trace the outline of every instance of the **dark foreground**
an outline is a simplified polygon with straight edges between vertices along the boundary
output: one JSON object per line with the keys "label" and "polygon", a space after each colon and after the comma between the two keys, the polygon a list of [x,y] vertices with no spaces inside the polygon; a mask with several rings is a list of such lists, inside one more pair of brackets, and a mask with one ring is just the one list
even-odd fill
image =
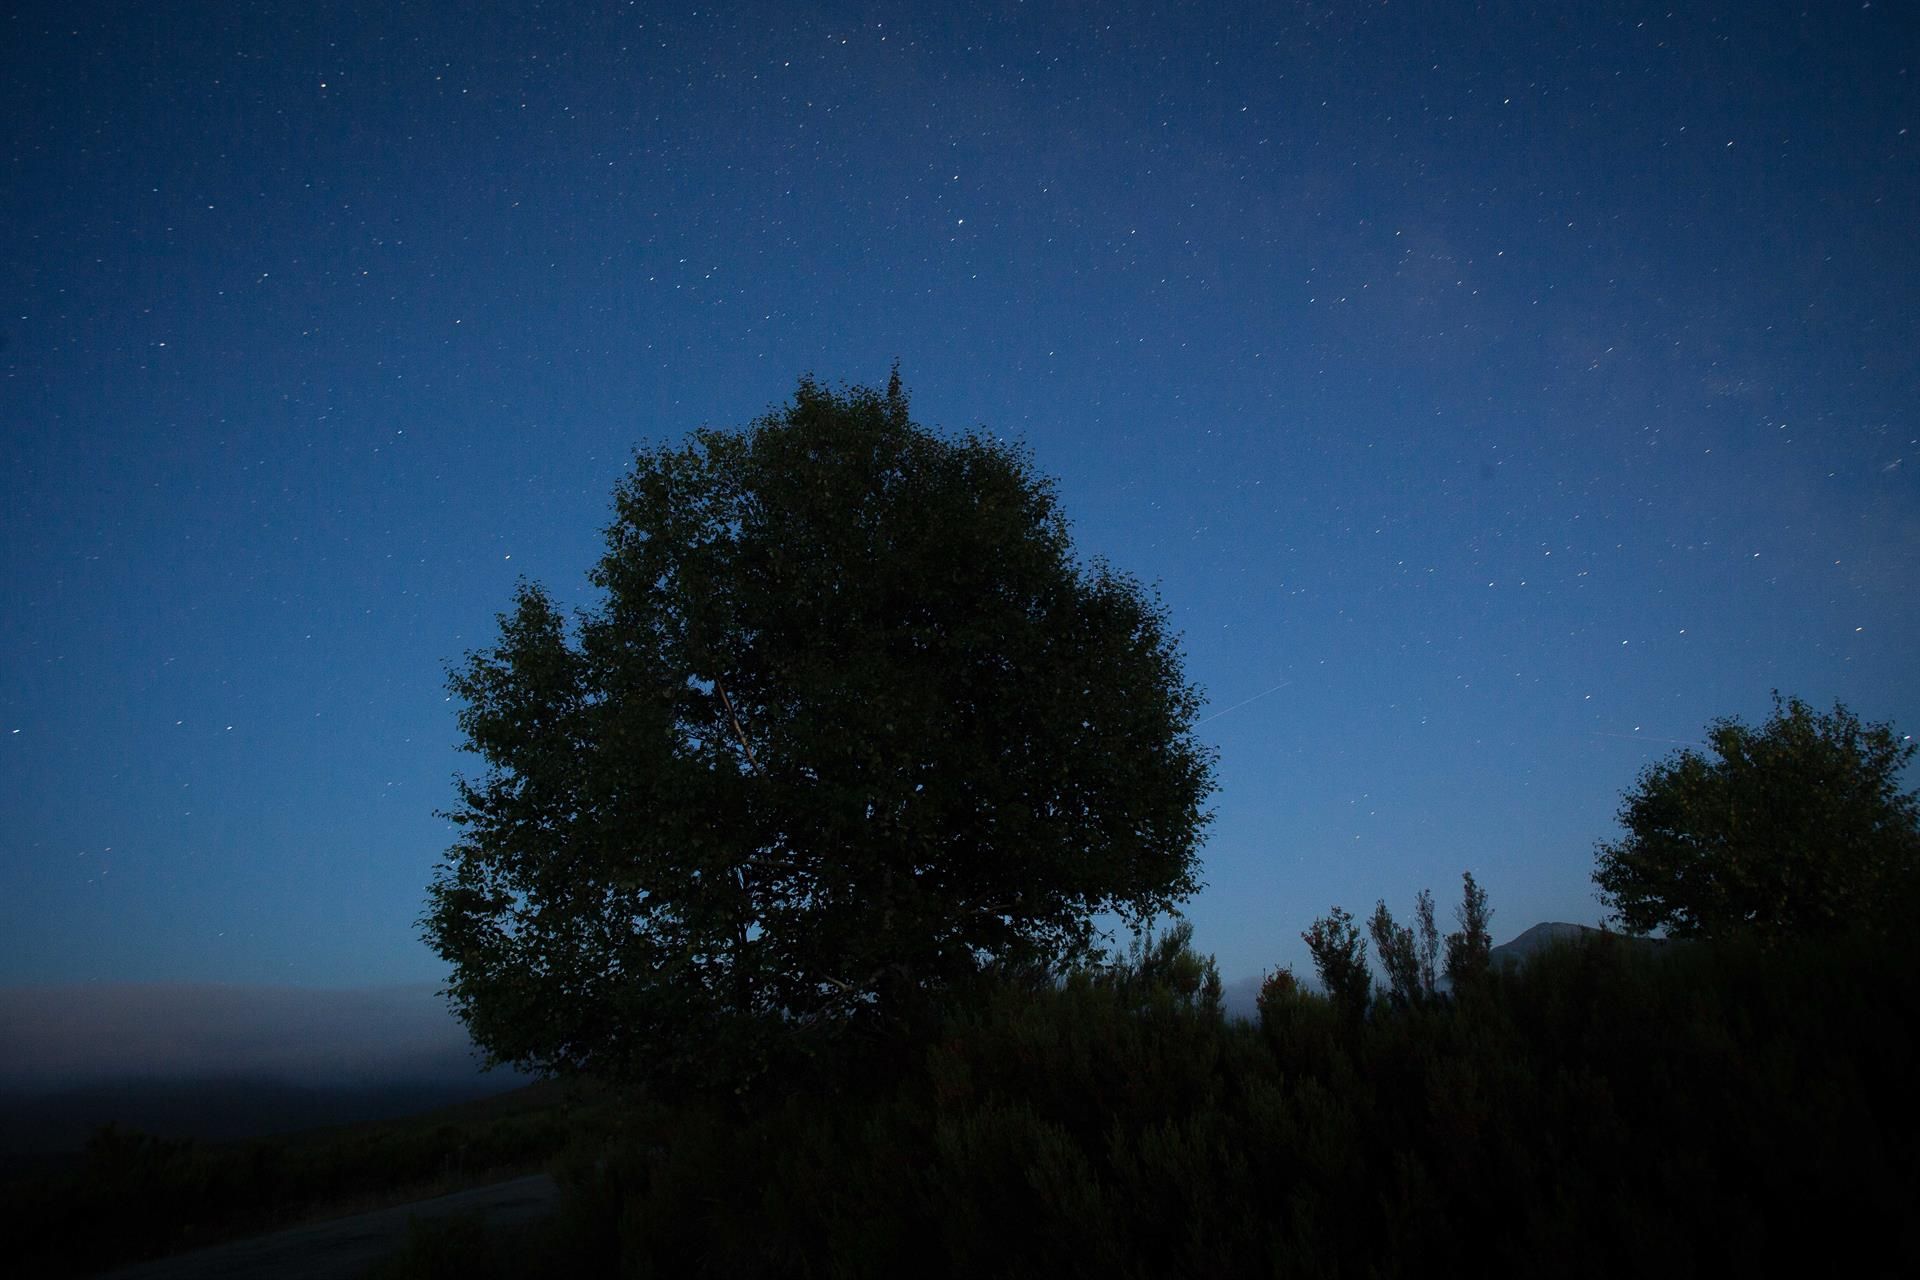
{"label": "dark foreground", "polygon": [[0,1274],[54,1278],[92,1274],[170,1256],[200,1254],[232,1242],[258,1238],[503,1183],[542,1170],[577,1128],[598,1129],[581,1109],[582,1089],[544,1081],[506,1094],[397,1119],[212,1145],[110,1126],[97,1131],[82,1153],[19,1168],[0,1187]]}
{"label": "dark foreground", "polygon": [[416,1232],[380,1280],[504,1280],[525,1275],[1045,1277],[1274,1276],[1920,1274],[1920,1088],[1920,994],[1902,941],[1864,939],[1768,948],[1701,944],[1658,954],[1601,935],[1539,953],[1521,971],[1484,973],[1449,997],[1342,1007],[1276,979],[1252,1024],[1225,1019],[1199,959],[1164,948],[1118,968],[990,994],[889,1059],[872,1046],[825,1078],[795,1068],[736,1098],[637,1108],[633,1123],[554,1167],[564,1193],[559,1211],[524,1234],[462,1227]]}
{"label": "dark foreground", "polygon": [[337,1258],[307,1230],[283,1233],[289,1252],[259,1257],[260,1239],[122,1275],[345,1275],[366,1267],[377,1280],[516,1280],[527,1275],[1047,1277],[1274,1276],[1920,1274],[1920,992],[1903,935],[1772,946],[1700,944],[1654,953],[1603,935],[1544,950],[1520,969],[1484,971],[1446,996],[1339,1004],[1275,977],[1252,1023],[1223,1017],[1210,966],[1177,935],[1121,965],[983,987],[901,1040],[847,1039],[713,1097],[606,1090],[518,1113],[331,1140],[316,1151],[194,1151],[151,1142],[97,1141],[84,1168],[13,1228],[0,1274],[83,1273],[104,1239],[193,1247],[209,1213],[238,1224],[236,1201],[330,1184],[366,1192],[418,1153],[417,1166],[543,1150],[559,1194],[488,1219],[446,1199],[432,1218],[413,1205],[346,1229],[361,1240]]}
{"label": "dark foreground", "polygon": [[413,1223],[472,1216],[491,1227],[507,1228],[530,1222],[551,1212],[560,1194],[552,1178],[542,1173],[409,1204],[238,1241],[109,1272],[105,1280],[348,1280],[398,1251],[407,1240]]}

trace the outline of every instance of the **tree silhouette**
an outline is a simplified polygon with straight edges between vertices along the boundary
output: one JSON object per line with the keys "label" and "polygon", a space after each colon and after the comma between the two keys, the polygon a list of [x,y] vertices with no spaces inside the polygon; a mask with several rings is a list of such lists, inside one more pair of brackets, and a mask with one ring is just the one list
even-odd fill
{"label": "tree silhouette", "polygon": [[803,379],[791,404],[740,431],[698,430],[686,444],[644,451],[617,490],[605,554],[590,577],[604,598],[569,621],[539,586],[523,584],[493,646],[471,654],[450,676],[467,742],[487,771],[459,783],[458,840],[436,872],[422,924],[429,943],[453,965],[449,997],[489,1055],[538,1070],[591,1069],[663,1083],[737,1084],[847,1028],[897,1027],[936,994],[994,964],[1056,964],[1091,953],[1101,912],[1137,925],[1193,893],[1214,761],[1190,733],[1201,697],[1185,679],[1163,607],[1129,576],[1076,560],[1053,488],[1020,449],[979,433],[951,440],[913,424],[897,375],[887,389],[835,392]]}
{"label": "tree silhouette", "polygon": [[1352,1018],[1363,1017],[1371,998],[1371,975],[1366,956],[1366,943],[1351,916],[1344,908],[1334,906],[1327,916],[1317,918],[1302,934],[1323,987],[1334,1004]]}
{"label": "tree silhouette", "polygon": [[1864,724],[1838,702],[1830,714],[1817,714],[1803,701],[1774,693],[1774,711],[1757,730],[1732,717],[1716,720],[1707,733],[1710,756],[1688,748],[1645,770],[1625,797],[1618,818],[1627,833],[1621,841],[1600,844],[1594,880],[1618,923],[1634,934],[1660,928],[1673,937],[1719,936],[1744,931],[1766,938],[1827,933],[1888,920],[1888,905],[1908,898],[1920,859],[1920,810],[1913,792],[1900,790],[1900,774],[1917,749],[1884,724]]}
{"label": "tree silhouette", "polygon": [[1489,964],[1491,946],[1490,923],[1492,914],[1485,889],[1478,886],[1471,872],[1463,872],[1462,900],[1455,910],[1460,929],[1448,934],[1445,940],[1445,974],[1457,991],[1484,974]]}

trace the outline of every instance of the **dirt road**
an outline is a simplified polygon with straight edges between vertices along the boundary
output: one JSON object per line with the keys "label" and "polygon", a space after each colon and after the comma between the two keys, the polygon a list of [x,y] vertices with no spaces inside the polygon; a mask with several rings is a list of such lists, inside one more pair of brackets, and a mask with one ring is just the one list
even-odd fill
{"label": "dirt road", "polygon": [[400,1206],[229,1243],[105,1273],[101,1280],[352,1280],[371,1266],[396,1251],[406,1238],[409,1218],[429,1219],[479,1211],[490,1225],[509,1225],[537,1218],[552,1209],[559,1193],[551,1177],[542,1173]]}

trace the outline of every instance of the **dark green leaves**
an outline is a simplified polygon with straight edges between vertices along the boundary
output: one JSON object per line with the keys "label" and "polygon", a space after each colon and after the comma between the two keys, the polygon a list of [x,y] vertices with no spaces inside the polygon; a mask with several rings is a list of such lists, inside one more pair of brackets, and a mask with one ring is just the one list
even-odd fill
{"label": "dark green leaves", "polygon": [[1625,797],[1619,816],[1626,838],[1600,845],[1595,881],[1621,923],[1635,933],[1661,928],[1676,938],[1750,932],[1766,937],[1830,933],[1879,922],[1890,899],[1907,892],[1920,861],[1920,812],[1913,793],[1900,790],[1900,774],[1916,750],[1885,725],[1864,725],[1843,706],[1819,715],[1798,698],[1783,701],[1776,692],[1774,713],[1756,730],[1733,718],[1716,721],[1707,732],[1711,756],[1687,748],[1647,770]]}
{"label": "dark green leaves", "polygon": [[1327,916],[1318,918],[1302,934],[1323,987],[1335,1005],[1354,1021],[1362,1018],[1371,999],[1372,980],[1366,956],[1366,945],[1349,912],[1335,905]]}
{"label": "dark green leaves", "polygon": [[1062,962],[1088,953],[1100,912],[1140,921],[1192,894],[1213,760],[1190,734],[1200,696],[1185,680],[1163,608],[1131,577],[1075,559],[1053,488],[1021,450],[976,433],[954,441],[915,427],[898,386],[836,394],[807,380],[787,409],[739,432],[699,431],[683,446],[645,451],[616,493],[607,553],[590,576],[604,599],[570,626],[532,586],[501,621],[501,641],[452,675],[469,745],[488,765],[452,815],[464,831],[436,878],[424,929],[454,968],[453,999],[496,1055],[539,1067],[613,1066],[650,1079],[744,1077],[820,1034],[896,1023],[988,963]]}

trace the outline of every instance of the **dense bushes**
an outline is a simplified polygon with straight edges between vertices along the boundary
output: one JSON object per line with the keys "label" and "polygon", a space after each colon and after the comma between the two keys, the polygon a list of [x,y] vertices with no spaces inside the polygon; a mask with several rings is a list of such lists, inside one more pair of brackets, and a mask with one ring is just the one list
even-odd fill
{"label": "dense bushes", "polygon": [[[554,1220],[505,1238],[466,1220],[427,1226],[381,1276],[505,1277],[525,1274],[863,1276],[1511,1273],[1550,1267],[1558,1274],[1675,1273],[1920,1264],[1920,1234],[1908,1224],[1920,1173],[1914,1147],[1920,998],[1888,943],[1865,937],[1781,945],[1702,943],[1652,953],[1604,935],[1542,952],[1523,968],[1487,971],[1449,997],[1375,1001],[1361,1017],[1279,973],[1264,988],[1256,1023],[1223,1018],[1217,976],[1177,930],[1109,969],[1002,976],[892,1055],[778,1092],[691,1105],[597,1103],[555,1170],[568,1194]],[[266,1143],[218,1150],[105,1133],[66,1189],[16,1204],[12,1261],[42,1275],[50,1258],[97,1263],[207,1235],[290,1203],[443,1171],[451,1158],[504,1163],[550,1150],[565,1127],[552,1108],[463,1127],[376,1131],[307,1148]]]}
{"label": "dense bushes", "polygon": [[1920,1261],[1920,1240],[1904,1223],[1916,1189],[1915,993],[1878,943],[1846,941],[1774,951],[1696,945],[1656,961],[1604,937],[1546,952],[1523,970],[1491,973],[1453,999],[1398,1006],[1382,1000],[1360,1021],[1284,980],[1269,984],[1257,1025],[1223,1020],[1205,962],[1163,945],[1116,971],[1077,973],[1058,983],[1012,983],[950,1017],[906,1074],[797,1093],[749,1114],[694,1108],[655,1115],[639,1139],[601,1160],[580,1159],[568,1178],[579,1216],[566,1247],[608,1275],[1398,1274],[1554,1268],[1559,1274],[1680,1273],[1853,1257]]}

